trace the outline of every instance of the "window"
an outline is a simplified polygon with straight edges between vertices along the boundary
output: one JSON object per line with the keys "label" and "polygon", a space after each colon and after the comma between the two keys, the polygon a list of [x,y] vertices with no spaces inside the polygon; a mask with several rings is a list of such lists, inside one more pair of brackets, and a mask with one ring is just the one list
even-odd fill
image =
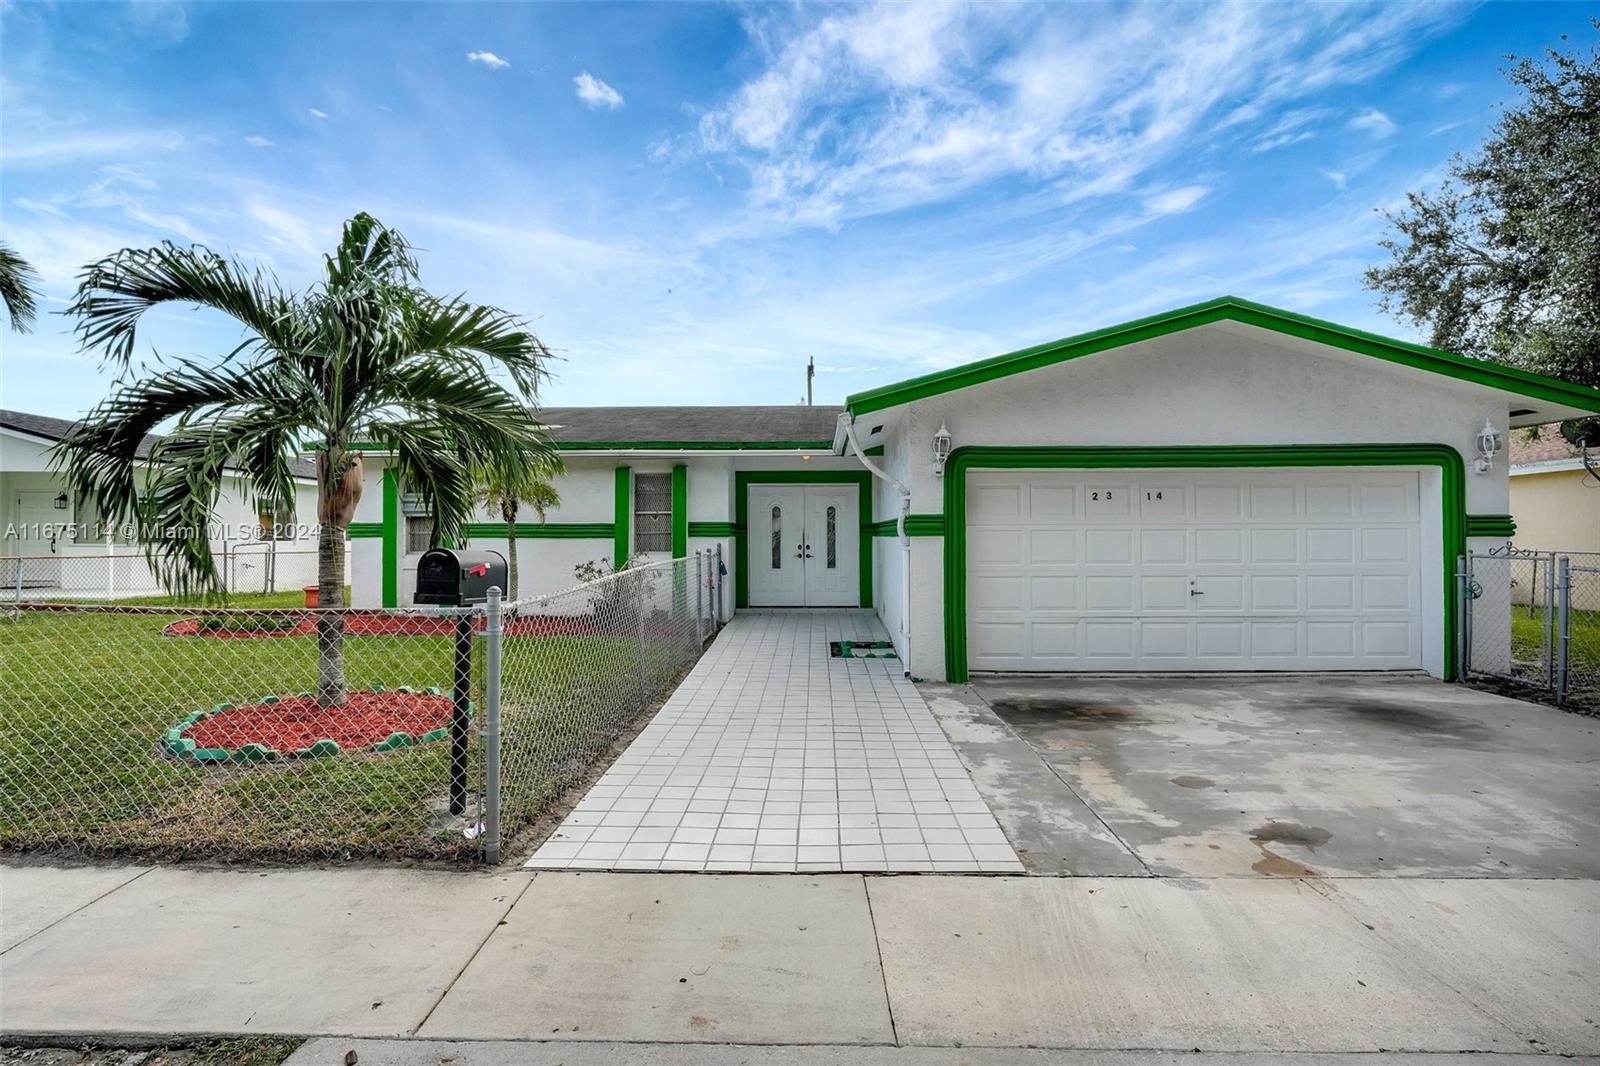
{"label": "window", "polygon": [[830,505],[826,511],[826,568],[835,569],[837,565],[836,538],[836,522],[837,514],[836,507]]}
{"label": "window", "polygon": [[782,569],[781,538],[781,507],[775,504],[771,510],[771,544],[772,570]]}
{"label": "window", "polygon": [[269,500],[258,500],[256,505],[258,524],[258,538],[264,541],[293,540],[296,534],[295,513],[292,504],[274,508]]}
{"label": "window", "polygon": [[407,554],[419,554],[428,550],[432,545],[433,528],[430,519],[426,516],[407,516],[405,520],[406,550]]}
{"label": "window", "polygon": [[634,481],[634,549],[636,553],[667,552],[672,551],[672,479],[670,474],[637,474]]}

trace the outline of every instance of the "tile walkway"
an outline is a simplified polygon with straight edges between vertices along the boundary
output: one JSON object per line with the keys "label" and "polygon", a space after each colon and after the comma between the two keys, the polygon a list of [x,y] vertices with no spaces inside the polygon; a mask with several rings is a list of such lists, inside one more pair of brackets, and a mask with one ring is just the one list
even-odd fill
{"label": "tile walkway", "polygon": [[1021,864],[930,711],[897,661],[830,658],[829,641],[882,639],[885,635],[875,615],[860,610],[739,613],[649,724],[526,864],[541,869],[781,872],[861,871],[1023,873]]}

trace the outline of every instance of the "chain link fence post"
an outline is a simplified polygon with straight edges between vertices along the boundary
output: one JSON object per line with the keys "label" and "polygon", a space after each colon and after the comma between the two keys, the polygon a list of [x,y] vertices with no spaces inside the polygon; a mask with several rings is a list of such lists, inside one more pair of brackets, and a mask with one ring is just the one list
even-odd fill
{"label": "chain link fence post", "polygon": [[1547,686],[1554,687],[1556,670],[1555,659],[1555,598],[1553,591],[1555,583],[1556,558],[1554,552],[1541,556],[1535,564],[1536,571],[1542,563],[1545,584],[1542,605],[1542,647],[1541,651],[1544,682]]}
{"label": "chain link fence post", "polygon": [[705,608],[707,596],[703,563],[703,552],[697,548],[694,554],[694,578],[696,589],[695,611],[696,615],[696,639],[703,646],[704,640]]}
{"label": "chain link fence post", "polygon": [[489,588],[486,608],[485,693],[485,787],[484,820],[482,830],[482,851],[484,863],[496,864],[500,861],[501,831],[501,691],[503,624],[502,593],[498,586]]}
{"label": "chain link fence post", "polygon": [[1470,670],[1471,624],[1471,574],[1468,555],[1460,555],[1457,561],[1457,631],[1456,635],[1457,655],[1457,681],[1466,682]]}
{"label": "chain link fence post", "polygon": [[642,579],[629,578],[631,586],[636,618],[636,652],[639,699],[639,707],[641,711],[650,705],[646,661],[645,618],[646,609],[645,596],[645,584]]}
{"label": "chain link fence post", "polygon": [[1555,587],[1557,599],[1556,618],[1557,625],[1555,643],[1555,696],[1557,706],[1565,706],[1569,688],[1569,659],[1571,635],[1570,595],[1571,591],[1571,579],[1570,560],[1566,555],[1557,560],[1556,583]]}
{"label": "chain link fence post", "polygon": [[716,584],[716,628],[719,632],[725,621],[725,605],[724,596],[725,572],[723,564],[722,545],[720,540],[716,546],[715,564]]}

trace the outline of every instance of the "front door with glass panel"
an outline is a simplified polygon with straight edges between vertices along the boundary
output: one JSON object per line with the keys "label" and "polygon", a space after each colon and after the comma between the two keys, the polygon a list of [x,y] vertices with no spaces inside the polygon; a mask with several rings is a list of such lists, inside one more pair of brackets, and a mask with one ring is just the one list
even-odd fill
{"label": "front door with glass panel", "polygon": [[859,539],[858,490],[855,485],[818,485],[751,486],[748,506],[749,598],[750,606],[857,606],[859,602]]}

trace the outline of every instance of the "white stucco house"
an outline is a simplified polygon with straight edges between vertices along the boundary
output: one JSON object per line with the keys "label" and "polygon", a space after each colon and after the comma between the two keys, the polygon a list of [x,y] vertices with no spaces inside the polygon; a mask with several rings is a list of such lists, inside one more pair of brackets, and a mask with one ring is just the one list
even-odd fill
{"label": "white stucco house", "polygon": [[[1508,526],[1507,429],[1600,411],[1600,392],[1227,297],[864,391],[841,406],[550,408],[543,411],[569,467],[547,524],[527,523],[519,549],[524,594],[571,585],[574,565],[585,560],[670,556],[721,544],[735,592],[728,609],[853,606],[876,611],[911,675],[961,681],[972,671],[1420,670],[1450,679],[1460,656],[1456,564],[1465,549],[1504,543]],[[352,534],[354,599],[358,605],[406,604],[429,529],[377,452]],[[469,530],[472,546],[504,548],[503,528],[488,514]],[[1474,648],[1474,662],[1489,661],[1494,650]]]}
{"label": "white stucco house", "polygon": [[[129,531],[106,524],[88,500],[76,498],[52,466],[50,449],[74,427],[70,421],[22,412],[0,411],[0,599],[34,595],[115,598],[154,594],[163,590]],[[317,496],[315,464],[300,459],[294,467],[296,500],[291,510],[263,508],[242,478],[227,477],[208,534],[225,581],[236,591],[288,590],[315,582]],[[136,455],[145,459],[160,438],[150,435],[140,445]]]}

